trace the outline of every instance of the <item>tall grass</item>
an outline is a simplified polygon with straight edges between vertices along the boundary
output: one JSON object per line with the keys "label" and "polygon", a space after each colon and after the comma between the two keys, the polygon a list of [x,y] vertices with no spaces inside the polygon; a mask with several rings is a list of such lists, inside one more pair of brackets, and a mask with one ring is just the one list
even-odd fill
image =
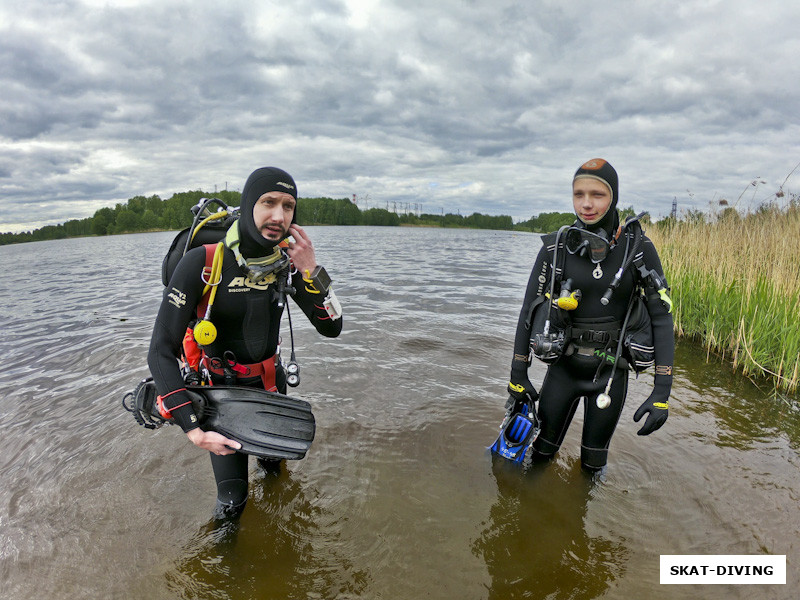
{"label": "tall grass", "polygon": [[742,218],[734,214],[713,223],[668,221],[649,227],[647,233],[657,247],[672,290],[676,335],[701,339],[708,351],[720,354],[746,375],[765,375],[774,381],[776,389],[795,394],[800,383],[800,208],[794,203],[787,208],[766,207]]}

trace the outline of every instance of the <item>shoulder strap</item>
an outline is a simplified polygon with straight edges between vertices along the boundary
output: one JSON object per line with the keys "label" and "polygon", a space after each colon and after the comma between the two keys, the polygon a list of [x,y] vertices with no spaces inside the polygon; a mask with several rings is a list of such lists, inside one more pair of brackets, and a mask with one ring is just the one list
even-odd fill
{"label": "shoulder strap", "polygon": [[540,236],[544,246],[547,247],[555,243],[557,232],[551,232]]}
{"label": "shoulder strap", "polygon": [[629,236],[633,236],[634,254],[631,261],[634,267],[633,272],[635,284],[643,288],[646,286],[647,282],[648,271],[643,259],[643,252],[640,247],[640,242],[643,237],[643,229],[639,220],[646,213],[642,213],[634,217],[628,217],[620,227],[614,239],[619,243],[619,239],[622,235]]}

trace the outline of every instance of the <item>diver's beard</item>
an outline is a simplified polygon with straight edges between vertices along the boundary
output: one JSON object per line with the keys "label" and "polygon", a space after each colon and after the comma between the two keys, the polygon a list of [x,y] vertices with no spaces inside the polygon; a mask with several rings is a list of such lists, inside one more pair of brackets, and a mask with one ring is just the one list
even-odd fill
{"label": "diver's beard", "polygon": [[278,242],[282,240],[288,236],[288,230],[281,226],[266,226],[262,226],[259,232],[263,238],[273,242]]}

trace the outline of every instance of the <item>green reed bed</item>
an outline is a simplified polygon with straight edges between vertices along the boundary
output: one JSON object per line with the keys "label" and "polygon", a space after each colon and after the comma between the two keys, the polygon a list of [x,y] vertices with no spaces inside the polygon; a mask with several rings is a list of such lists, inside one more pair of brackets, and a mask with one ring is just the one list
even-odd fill
{"label": "green reed bed", "polygon": [[795,394],[800,383],[800,241],[800,208],[794,204],[785,209],[774,208],[762,209],[743,218],[733,215],[713,223],[667,221],[650,227],[647,232],[658,248],[672,291],[676,335],[701,339],[709,352],[718,353],[747,375],[765,375],[774,381],[776,389]]}

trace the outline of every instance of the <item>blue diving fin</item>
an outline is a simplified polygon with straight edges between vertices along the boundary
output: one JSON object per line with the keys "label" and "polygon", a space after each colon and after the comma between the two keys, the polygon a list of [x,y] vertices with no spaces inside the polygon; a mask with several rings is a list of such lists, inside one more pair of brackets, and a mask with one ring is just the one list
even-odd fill
{"label": "blue diving fin", "polygon": [[513,408],[506,415],[501,425],[499,436],[490,448],[492,453],[516,463],[522,463],[528,450],[537,438],[540,430],[539,422],[534,410],[529,410],[527,404],[523,404],[520,410],[515,412]]}

